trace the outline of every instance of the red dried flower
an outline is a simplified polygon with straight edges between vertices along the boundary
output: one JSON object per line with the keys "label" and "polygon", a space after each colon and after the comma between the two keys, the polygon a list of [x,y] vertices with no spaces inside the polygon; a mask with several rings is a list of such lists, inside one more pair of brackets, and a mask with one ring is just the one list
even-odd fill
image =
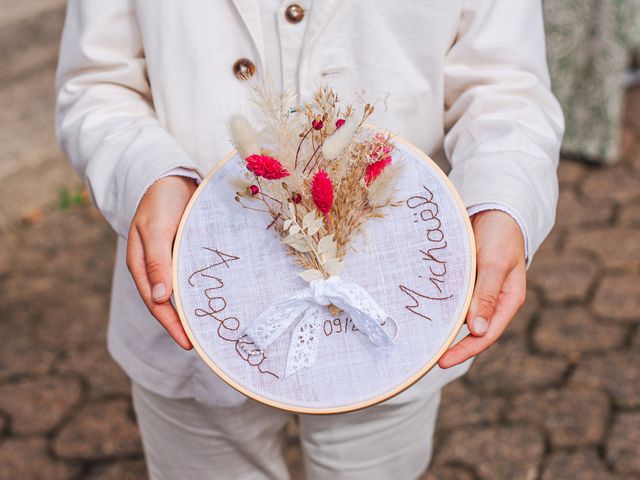
{"label": "red dried flower", "polygon": [[247,169],[254,173],[256,176],[265,178],[269,180],[274,180],[284,178],[290,174],[277,159],[269,156],[253,154],[246,158],[246,163]]}
{"label": "red dried flower", "polygon": [[336,128],[337,129],[341,128],[347,120],[341,118],[337,120],[335,124]]}
{"label": "red dried flower", "polygon": [[296,192],[292,196],[292,201],[296,204],[297,204],[301,203],[302,199],[302,198],[301,194]]}
{"label": "red dried flower", "polygon": [[325,170],[319,170],[314,176],[312,181],[311,190],[312,198],[315,205],[318,209],[321,212],[326,216],[330,210],[333,202],[334,197],[332,181]]}
{"label": "red dried flower", "polygon": [[323,127],[323,121],[320,119],[316,120],[313,120],[312,123],[312,127],[316,130],[321,130]]}
{"label": "red dried flower", "polygon": [[260,191],[258,186],[256,185],[251,185],[248,187],[251,194],[252,195],[257,195]]}
{"label": "red dried flower", "polygon": [[392,160],[391,156],[388,156],[382,159],[371,163],[367,165],[364,176],[365,184],[368,186],[380,175],[387,166],[391,164]]}

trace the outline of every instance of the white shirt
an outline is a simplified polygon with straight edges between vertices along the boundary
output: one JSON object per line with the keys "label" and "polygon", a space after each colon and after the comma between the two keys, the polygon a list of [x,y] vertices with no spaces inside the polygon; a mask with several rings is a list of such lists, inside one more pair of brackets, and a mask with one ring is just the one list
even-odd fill
{"label": "white shirt", "polygon": [[[302,101],[310,99],[319,82],[328,83],[344,96],[364,89],[371,99],[390,93],[388,114],[377,114],[371,121],[410,140],[448,171],[467,208],[497,207],[511,213],[526,230],[529,261],[553,225],[557,196],[556,169],[563,126],[562,113],[549,88],[540,0],[393,0],[322,0],[306,4],[303,22],[291,25],[283,17],[287,4],[266,0],[231,0],[227,2],[139,2],[132,0],[69,0],[57,76],[56,130],[61,146],[87,184],[92,199],[120,236],[125,237],[140,199],[151,183],[179,167],[203,175],[232,149],[224,126],[230,114],[243,109],[248,95],[246,83],[235,78],[232,67],[237,58],[253,60],[257,73],[276,72],[283,85],[291,85]],[[134,380],[154,392],[171,397],[193,397],[210,404],[236,404],[244,398],[222,383],[193,352],[183,352],[148,313],[125,265],[125,241],[118,242],[108,337],[111,354]],[[448,373],[435,369],[425,379],[438,385]],[[277,32],[272,28],[275,9]]]}

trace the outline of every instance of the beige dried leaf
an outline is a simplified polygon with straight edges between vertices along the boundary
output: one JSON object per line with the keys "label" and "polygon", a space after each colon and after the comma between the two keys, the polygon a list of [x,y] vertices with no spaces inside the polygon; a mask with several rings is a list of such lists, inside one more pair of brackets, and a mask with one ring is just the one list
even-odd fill
{"label": "beige dried leaf", "polygon": [[334,257],[328,259],[323,263],[323,267],[326,272],[331,275],[339,275],[342,271],[344,266],[344,262],[339,260]]}
{"label": "beige dried leaf", "polygon": [[291,225],[289,229],[289,233],[290,235],[294,235],[300,232],[301,230],[300,226],[296,225]]}
{"label": "beige dried leaf", "polygon": [[337,247],[332,234],[330,234],[320,239],[317,246],[317,251],[319,255],[328,255],[335,256],[337,249]]}
{"label": "beige dried leaf", "polygon": [[324,278],[323,274],[318,270],[316,269],[308,269],[298,273],[298,275],[306,281],[311,282],[315,280],[320,280]]}
{"label": "beige dried leaf", "polygon": [[294,235],[290,235],[283,239],[283,243],[300,252],[307,252],[311,251],[309,244],[305,240],[299,233]]}

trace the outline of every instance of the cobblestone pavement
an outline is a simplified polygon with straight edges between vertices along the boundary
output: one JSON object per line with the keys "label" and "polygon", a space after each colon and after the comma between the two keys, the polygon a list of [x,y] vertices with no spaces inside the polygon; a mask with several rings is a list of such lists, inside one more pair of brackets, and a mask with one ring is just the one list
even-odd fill
{"label": "cobblestone pavement", "polygon": [[[501,341],[478,359],[468,375],[445,389],[436,437],[436,449],[432,465],[422,480],[474,480],[640,479],[640,330],[640,89],[629,94],[622,164],[600,169],[563,159],[560,168],[561,195],[557,227],[538,254],[530,273],[530,290],[526,304]],[[146,475],[129,395],[129,382],[108,356],[105,347],[106,316],[115,235],[90,206],[76,206],[63,210],[53,205],[26,218],[3,237],[0,252],[0,448],[0,480],[75,479],[143,479]],[[300,478],[299,451],[292,426],[287,451],[295,478]]]}

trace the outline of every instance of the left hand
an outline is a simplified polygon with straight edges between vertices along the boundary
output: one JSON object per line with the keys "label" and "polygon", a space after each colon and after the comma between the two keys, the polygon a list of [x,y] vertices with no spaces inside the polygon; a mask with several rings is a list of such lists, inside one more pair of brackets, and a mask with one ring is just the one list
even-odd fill
{"label": "left hand", "polygon": [[476,242],[477,260],[477,279],[466,321],[470,334],[452,347],[441,357],[438,363],[441,368],[448,368],[459,364],[489,348],[500,337],[524,302],[526,294],[526,268],[524,252],[524,240],[519,226],[511,216],[503,212],[495,210],[487,210],[476,214],[471,219]]}

